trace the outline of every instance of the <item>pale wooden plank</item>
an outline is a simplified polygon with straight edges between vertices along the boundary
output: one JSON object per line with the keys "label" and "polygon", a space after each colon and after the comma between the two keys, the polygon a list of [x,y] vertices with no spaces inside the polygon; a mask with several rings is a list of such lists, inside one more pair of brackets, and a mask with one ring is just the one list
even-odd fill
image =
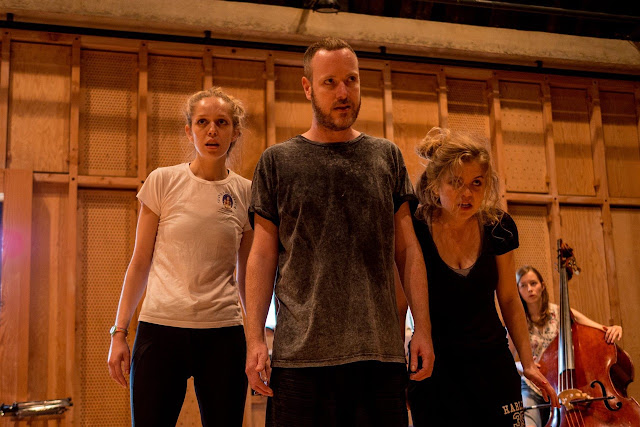
{"label": "pale wooden plank", "polygon": [[[549,211],[549,250],[550,254],[556,254],[557,248],[557,242],[561,237],[561,226],[560,207],[558,199],[558,185],[553,122],[553,118],[551,100],[551,88],[548,82],[548,78],[546,76],[541,87],[542,93],[542,111],[546,157],[548,174],[549,192],[553,199]],[[554,273],[553,278],[547,278],[547,283],[550,287],[549,292],[556,291],[559,289],[559,282],[558,275]]]}
{"label": "pale wooden plank", "polygon": [[383,104],[384,126],[384,134],[385,138],[394,141],[394,128],[392,96],[392,90],[391,71],[389,63],[387,61],[383,70]]}
{"label": "pale wooden plank", "polygon": [[506,171],[502,125],[502,114],[500,100],[500,96],[499,81],[495,78],[491,78],[488,83],[489,120],[491,149],[493,160],[499,179],[499,192],[502,203],[502,208],[506,210],[508,206],[506,202]]}
{"label": "pale wooden plank", "polygon": [[0,301],[2,305],[0,312],[0,372],[0,401],[5,402],[24,401],[28,399],[29,325],[30,316],[29,309],[31,269],[31,234],[33,181],[31,171],[19,170],[5,170],[3,212],[2,275],[0,294]]}
{"label": "pale wooden plank", "polygon": [[[638,310],[638,301],[640,301],[640,286],[637,286],[637,279],[640,275],[640,247],[637,243],[640,239],[640,209],[615,208],[611,210],[613,239],[619,287],[619,293],[621,317],[620,321],[623,328],[623,336],[621,345],[630,355],[636,366],[640,360],[640,310]],[[637,378],[630,385],[628,389],[629,394],[638,400],[640,399],[640,382]]]}
{"label": "pale wooden plank", "polygon": [[150,99],[148,91],[148,49],[146,43],[140,43],[138,55],[138,66],[139,70],[138,77],[138,92],[137,107],[138,111],[137,148],[138,161],[137,170],[138,185],[141,186],[147,176],[148,164],[147,166],[148,156],[148,136],[147,132],[148,124],[148,114]]}
{"label": "pale wooden plank", "polygon": [[439,126],[446,129],[449,125],[448,116],[449,118],[448,109],[448,104],[447,87],[446,76],[443,70],[437,73],[438,90],[437,88],[438,100]]}
{"label": "pale wooden plank", "polygon": [[204,74],[203,79],[203,89],[205,90],[213,86],[213,60],[211,51],[210,47],[204,50],[203,59],[203,70]]}
{"label": "pale wooden plank", "polygon": [[1,57],[0,70],[0,168],[4,169],[6,166],[6,162],[8,130],[8,118],[10,66],[10,55],[11,37],[9,31],[4,31],[2,37],[2,49],[0,53]]}
{"label": "pale wooden plank", "polygon": [[270,52],[265,63],[265,100],[266,130],[266,147],[275,145],[277,141],[276,138],[276,87],[275,64],[273,54]]}

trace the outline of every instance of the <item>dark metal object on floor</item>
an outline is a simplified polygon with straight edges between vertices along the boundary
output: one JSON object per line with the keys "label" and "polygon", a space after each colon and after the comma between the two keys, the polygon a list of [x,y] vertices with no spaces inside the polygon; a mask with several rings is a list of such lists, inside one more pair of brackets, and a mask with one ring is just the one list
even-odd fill
{"label": "dark metal object on floor", "polygon": [[20,418],[48,415],[56,415],[64,413],[69,407],[73,406],[73,404],[70,397],[65,399],[46,400],[40,401],[14,402],[12,405],[0,404],[0,416],[6,416]]}

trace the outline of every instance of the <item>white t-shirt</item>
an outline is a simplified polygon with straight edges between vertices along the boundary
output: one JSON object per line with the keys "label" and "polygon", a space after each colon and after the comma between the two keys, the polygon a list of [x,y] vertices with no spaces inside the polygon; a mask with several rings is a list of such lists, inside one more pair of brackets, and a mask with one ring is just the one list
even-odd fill
{"label": "white t-shirt", "polygon": [[219,181],[209,181],[196,177],[190,169],[188,163],[156,169],[148,177],[137,196],[140,201],[160,217],[145,298],[138,320],[161,325],[189,328],[211,328],[242,325],[242,317],[235,279],[233,275],[239,247],[244,231],[251,230],[248,215],[251,182],[231,171],[226,179]]}

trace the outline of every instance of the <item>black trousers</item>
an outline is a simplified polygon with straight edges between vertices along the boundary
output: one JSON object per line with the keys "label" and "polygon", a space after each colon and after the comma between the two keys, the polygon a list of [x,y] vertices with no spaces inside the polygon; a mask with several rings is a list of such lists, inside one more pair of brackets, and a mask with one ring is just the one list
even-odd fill
{"label": "black trousers", "polygon": [[274,393],[273,397],[268,399],[267,408],[267,426],[278,427],[330,427],[334,426],[363,427],[371,426],[390,427],[407,427],[408,417],[405,393],[408,377],[404,363],[386,363],[374,361],[364,361],[335,366],[311,368],[273,368],[270,385]]}
{"label": "black trousers", "polygon": [[247,379],[244,372],[246,353],[246,345],[242,326],[205,329],[178,328],[139,322],[133,350],[130,380],[132,425],[140,427],[151,426],[175,426],[185,397],[188,378],[193,377],[203,426],[241,426],[247,389]]}

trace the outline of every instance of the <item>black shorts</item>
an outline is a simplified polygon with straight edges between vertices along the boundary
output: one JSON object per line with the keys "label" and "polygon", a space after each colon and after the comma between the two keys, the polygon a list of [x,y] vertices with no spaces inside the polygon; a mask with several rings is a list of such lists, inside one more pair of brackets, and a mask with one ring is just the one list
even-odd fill
{"label": "black shorts", "polygon": [[485,354],[474,352],[466,357],[436,356],[433,376],[420,382],[410,381],[408,395],[414,427],[421,427],[485,425],[495,427],[524,427],[522,398],[520,392],[520,377],[517,372],[513,358],[507,348]]}
{"label": "black shorts", "polygon": [[401,363],[388,363],[373,361],[364,361],[335,366],[307,368],[273,368],[270,385],[275,395],[267,401],[267,427],[331,427],[336,426],[355,427],[379,426],[384,427],[405,427],[409,424],[406,402],[406,389],[408,378],[405,365]]}

